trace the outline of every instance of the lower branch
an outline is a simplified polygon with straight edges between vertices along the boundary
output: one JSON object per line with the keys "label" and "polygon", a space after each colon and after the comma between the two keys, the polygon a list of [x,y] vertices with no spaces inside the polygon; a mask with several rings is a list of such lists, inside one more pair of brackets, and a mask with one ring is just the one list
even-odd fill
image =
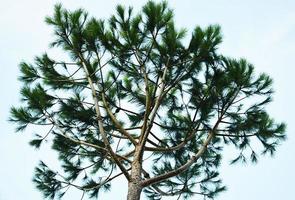
{"label": "lower branch", "polygon": [[168,179],[181,173],[185,171],[194,163],[201,157],[206,150],[208,145],[214,136],[214,131],[211,131],[209,135],[205,141],[202,146],[197,153],[190,158],[187,162],[187,163],[174,170],[158,176],[142,181],[142,186],[145,187],[159,182],[163,180]]}

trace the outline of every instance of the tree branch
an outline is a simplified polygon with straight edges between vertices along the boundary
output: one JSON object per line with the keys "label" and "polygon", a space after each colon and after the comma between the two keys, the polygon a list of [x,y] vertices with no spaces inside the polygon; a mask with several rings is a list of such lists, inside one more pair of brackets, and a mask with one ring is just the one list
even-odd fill
{"label": "tree branch", "polygon": [[176,169],[161,175],[145,180],[141,182],[141,186],[145,187],[159,182],[166,179],[170,178],[179,174],[185,171],[194,163],[201,157],[206,150],[208,145],[214,136],[214,131],[213,131],[209,133],[209,135],[205,141],[202,146],[197,153],[190,158],[185,164]]}
{"label": "tree branch", "polygon": [[126,137],[135,145],[137,145],[137,143],[135,139],[125,130],[117,120],[108,106],[105,96],[104,91],[101,92],[101,93],[104,106],[104,107],[106,110],[112,121],[117,128],[118,128],[119,132],[120,132]]}
{"label": "tree branch", "polygon": [[86,63],[83,57],[79,52],[78,55],[81,61],[85,72],[87,77],[87,79],[91,88],[93,100],[94,100],[95,108],[97,116],[98,126],[99,124],[99,130],[101,134],[106,147],[109,151],[111,156],[114,160],[115,162],[123,173],[128,181],[130,180],[130,176],[126,169],[125,168],[121,163],[116,155],[112,149],[112,148],[107,138],[106,134],[104,130],[101,113],[100,110],[98,102],[98,97],[97,97],[95,88],[91,78],[90,79],[89,73],[87,68]]}
{"label": "tree branch", "polygon": [[144,147],[149,134],[153,124],[154,119],[156,115],[162,99],[163,98],[163,94],[165,86],[165,79],[168,68],[168,65],[169,59],[168,59],[166,64],[165,67],[161,80],[161,89],[160,87],[159,95],[157,99],[154,107],[150,114],[149,122],[147,125],[147,127],[145,131],[143,127],[142,130],[144,130],[144,132],[141,133],[139,141],[140,145],[139,150],[139,154],[138,154],[140,158],[139,158],[140,160],[142,156],[144,151]]}

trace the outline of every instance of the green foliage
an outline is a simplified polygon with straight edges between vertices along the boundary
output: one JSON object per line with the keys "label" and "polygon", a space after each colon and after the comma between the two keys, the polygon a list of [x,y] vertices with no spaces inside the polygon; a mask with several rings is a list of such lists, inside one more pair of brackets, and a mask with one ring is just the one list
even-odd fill
{"label": "green foliage", "polygon": [[54,199],[59,193],[60,195],[59,190],[63,188],[62,187],[61,182],[56,179],[57,178],[57,174],[48,168],[48,167],[45,163],[41,162],[40,161],[39,168],[38,166],[35,170],[35,177],[33,180],[35,183],[38,189],[42,191],[45,198],[50,197],[48,198]]}
{"label": "green foliage", "polygon": [[276,122],[270,117],[265,108],[272,98],[272,79],[265,74],[255,75],[254,66],[243,59],[234,59],[223,56],[216,51],[222,41],[221,30],[218,25],[211,25],[205,28],[197,26],[188,38],[186,29],[178,29],[174,23],[172,10],[168,8],[167,2],[157,3],[149,1],[139,14],[134,14],[133,9],[118,5],[115,14],[105,21],[89,17],[85,10],[68,11],[59,4],[55,6],[54,14],[44,21],[54,29],[55,40],[50,45],[54,48],[61,48],[64,53],[69,56],[70,61],[59,61],[45,54],[36,58],[34,64],[20,63],[20,79],[24,85],[21,91],[22,106],[11,108],[11,121],[17,123],[17,131],[22,131],[29,125],[43,125],[46,134],[39,133],[30,143],[34,147],[41,148],[45,139],[52,139],[52,149],[57,151],[63,172],[59,173],[53,171],[42,162],[36,169],[34,181],[38,189],[42,191],[45,198],[61,198],[69,187],[74,187],[89,195],[89,198],[96,198],[101,189],[108,191],[112,180],[121,174],[113,175],[123,169],[128,173],[135,155],[134,143],[143,144],[143,155],[153,161],[153,166],[141,158],[142,168],[148,170],[140,176],[143,181],[169,173],[184,166],[189,166],[175,175],[149,185],[143,189],[149,199],[160,199],[164,196],[177,195],[186,200],[196,194],[211,198],[226,189],[221,182],[218,171],[222,157],[222,150],[225,145],[233,145],[238,150],[238,156],[230,163],[245,162],[249,159],[255,164],[258,160],[259,153],[273,155],[280,142],[285,139],[285,124]]}

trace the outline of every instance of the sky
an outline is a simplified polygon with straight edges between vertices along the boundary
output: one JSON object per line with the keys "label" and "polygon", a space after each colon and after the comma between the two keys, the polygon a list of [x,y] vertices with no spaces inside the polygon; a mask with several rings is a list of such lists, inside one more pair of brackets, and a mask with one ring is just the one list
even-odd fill
{"label": "sky", "polygon": [[[257,165],[229,165],[229,160],[234,154],[229,147],[225,151],[223,163],[220,170],[222,179],[228,190],[218,196],[216,200],[259,200],[264,199],[273,200],[282,199],[289,200],[293,199],[295,172],[294,168],[295,162],[295,128],[294,117],[295,107],[294,100],[295,72],[293,59],[295,55],[295,0],[262,0],[258,1],[210,0],[205,1],[197,0],[171,0],[168,5],[174,9],[175,19],[177,27],[185,27],[190,31],[197,25],[204,27],[210,24],[217,24],[221,26],[224,39],[219,51],[224,55],[236,58],[245,58],[253,64],[257,73],[265,72],[274,79],[274,101],[266,108],[277,121],[283,121],[287,123],[287,141],[282,143],[274,157],[270,158],[261,158]],[[37,151],[28,145],[33,130],[29,130],[22,133],[15,133],[15,128],[8,120],[10,107],[21,104],[19,92],[21,86],[17,79],[19,74],[18,65],[21,61],[32,61],[34,57],[48,50],[48,45],[52,39],[52,31],[44,22],[44,17],[53,13],[53,6],[60,1],[52,0],[30,0],[22,1],[12,0],[8,1],[0,0],[0,89],[1,93],[0,106],[0,157],[1,161],[0,168],[0,200],[16,200],[21,199],[40,200],[44,198],[35,188],[32,182],[34,168],[40,159],[56,164],[55,156],[47,147]],[[126,0],[122,1],[116,0],[101,1],[85,0],[63,0],[62,4],[68,9],[83,8],[88,11],[90,15],[100,18],[107,18],[114,13],[115,6],[119,3],[127,6],[131,5],[138,11],[146,1],[140,0]],[[127,183],[123,180],[118,180],[112,187],[112,193],[102,194],[100,199],[107,200],[115,199],[120,200],[126,199]],[[71,189],[64,199],[77,200],[81,198],[81,193]],[[197,196],[192,199],[202,199]],[[165,198],[171,200],[177,198]]]}

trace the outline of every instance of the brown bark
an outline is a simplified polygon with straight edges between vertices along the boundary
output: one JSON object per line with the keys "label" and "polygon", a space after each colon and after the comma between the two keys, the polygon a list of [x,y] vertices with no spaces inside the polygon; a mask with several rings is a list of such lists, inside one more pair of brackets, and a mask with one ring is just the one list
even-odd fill
{"label": "brown bark", "polygon": [[128,191],[127,200],[140,200],[140,196],[142,191],[142,188],[139,183],[131,181],[131,182],[128,183]]}
{"label": "brown bark", "polygon": [[134,157],[131,168],[131,177],[128,183],[128,191],[127,200],[140,200],[140,196],[143,188],[141,184],[142,180],[141,178],[142,168],[142,164],[140,158],[139,160],[140,154],[139,156],[140,152],[138,149],[139,146],[137,146],[135,150]]}
{"label": "brown bark", "polygon": [[128,183],[128,191],[127,200],[140,200],[140,196],[143,188],[141,184],[141,164],[138,160],[134,160],[132,164],[131,174],[131,178],[129,182]]}

